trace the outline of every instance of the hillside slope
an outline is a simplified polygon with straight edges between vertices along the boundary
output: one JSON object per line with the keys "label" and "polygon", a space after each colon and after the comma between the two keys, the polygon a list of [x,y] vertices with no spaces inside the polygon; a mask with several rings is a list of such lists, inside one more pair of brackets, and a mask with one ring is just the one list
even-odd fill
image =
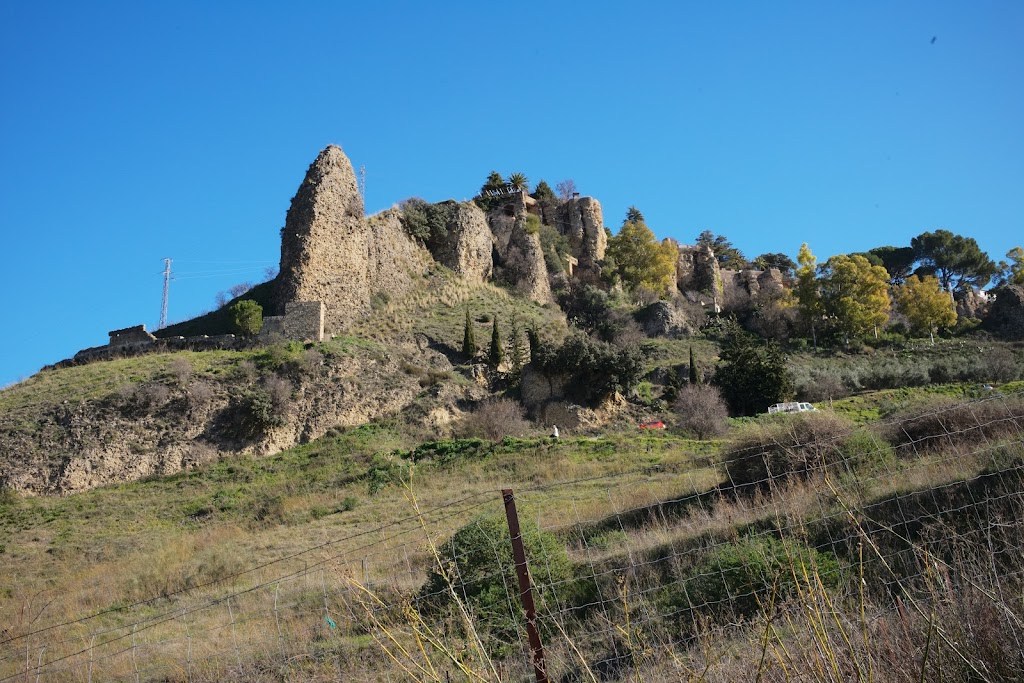
{"label": "hillside slope", "polygon": [[[452,366],[463,361],[458,351],[467,308],[509,321],[514,312],[522,322],[558,334],[565,321],[556,312],[516,298],[490,285],[470,285],[443,269],[407,299],[393,301],[373,312],[362,337],[349,336],[305,345],[293,342],[248,350],[157,353],[48,370],[0,393],[0,483],[16,491],[35,494],[62,494],[154,475],[165,475],[236,453],[269,454],[319,437],[333,427],[359,425],[419,404],[419,420],[427,434],[442,435],[462,401],[481,398],[487,392]],[[490,337],[489,323],[477,323],[481,341]]]}

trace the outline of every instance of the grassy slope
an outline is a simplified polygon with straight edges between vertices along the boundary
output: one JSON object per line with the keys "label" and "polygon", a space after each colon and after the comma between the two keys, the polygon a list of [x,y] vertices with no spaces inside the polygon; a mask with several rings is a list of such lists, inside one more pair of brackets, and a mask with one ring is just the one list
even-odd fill
{"label": "grassy slope", "polygon": [[[479,512],[501,513],[499,489],[510,486],[519,491],[524,515],[537,515],[542,526],[562,528],[576,520],[586,521],[568,536],[574,561],[596,568],[642,563],[654,584],[668,567],[663,558],[700,557],[707,543],[723,543],[746,530],[774,527],[780,514],[791,524],[814,520],[833,505],[819,491],[797,486],[780,498],[748,505],[706,498],[723,479],[717,461],[718,442],[695,442],[672,434],[616,433],[600,438],[551,440],[538,437],[495,443],[472,441],[419,445],[400,420],[345,430],[264,459],[235,458],[169,477],[104,488],[64,498],[4,498],[0,505],[0,587],[0,621],[20,626],[24,612],[39,609],[41,595],[50,600],[36,626],[184,590],[185,597],[116,613],[98,620],[109,627],[159,612],[170,604],[190,605],[231,587],[237,590],[298,570],[325,555],[323,551],[281,562],[252,575],[232,578],[237,572],[342,538],[329,549],[331,558],[385,551],[383,556],[370,555],[370,579],[405,591],[417,588],[427,564],[421,533],[413,526],[408,544],[376,546],[386,535],[370,532],[383,523],[411,516],[414,505],[398,480],[411,478],[418,504],[424,511],[482,493],[475,505],[453,509],[432,532],[441,539]],[[921,469],[905,472],[883,459],[856,481],[856,497],[865,500],[969,478],[985,467],[985,461],[957,457],[955,464],[935,457]],[[267,593],[240,598],[235,609],[266,610]],[[220,613],[198,612],[194,627],[216,623]],[[289,605],[302,604],[300,593],[284,592]],[[209,589],[194,588],[222,578],[227,582]],[[332,573],[329,591],[343,590]],[[678,501],[646,510],[656,501]]]}
{"label": "grassy slope", "polygon": [[[486,506],[455,510],[439,532],[442,537],[483,509],[500,512],[499,488],[513,485],[548,525],[561,526],[574,517],[592,522],[586,561],[616,563],[638,552],[654,557],[705,542],[715,534],[734,535],[753,525],[770,523],[779,510],[721,506],[699,523],[652,525],[650,510],[634,517],[618,513],[665,500],[700,500],[723,480],[715,459],[720,443],[691,441],[672,434],[615,433],[594,439],[525,439],[496,444],[464,442],[419,452],[415,434],[397,420],[336,433],[265,459],[234,458],[169,477],[99,489],[61,499],[28,499],[4,494],[0,504],[0,622],[25,627],[24,617],[51,598],[35,625],[51,623],[154,596],[186,590],[190,601],[212,593],[194,587],[220,578],[236,588],[249,585],[232,574],[338,538],[351,538],[332,547],[334,551],[366,552],[364,535],[386,521],[407,517],[413,509],[407,492],[393,483],[414,461],[413,489],[424,510],[483,492]],[[371,318],[348,335],[323,344],[324,349],[342,353],[353,347],[377,348],[399,337],[420,334],[452,351],[460,347],[467,305],[475,321],[478,347],[487,348],[491,325],[481,317],[497,315],[505,329],[514,312],[525,328],[533,323],[551,338],[566,333],[557,309],[524,302],[491,285],[471,287],[440,275],[407,301],[379,302]],[[198,375],[228,374],[244,360],[258,360],[261,351],[149,355],[46,372],[0,393],[0,410],[24,422],[31,422],[35,409],[61,400],[88,401],[109,395],[126,383],[168,380],[174,357],[187,357]],[[973,461],[950,467],[941,462],[915,473],[873,472],[857,495],[876,497],[970,477],[982,467]],[[869,424],[894,405],[931,393],[969,395],[970,385],[941,386],[871,392],[834,402],[836,412]],[[650,367],[687,363],[691,344],[700,363],[709,368],[718,354],[714,342],[699,339],[682,341],[652,340]],[[795,491],[783,508],[793,519],[822,510],[815,492]],[[284,562],[258,574],[261,580],[301,567],[308,558]],[[422,542],[406,549],[417,569],[425,566]],[[402,586],[414,587],[424,574],[411,568]],[[804,365],[827,364],[832,360],[808,355],[796,359]],[[541,487],[566,480],[576,482],[551,494]],[[117,613],[100,621],[112,624],[129,617]],[[852,356],[850,364],[871,360]]]}

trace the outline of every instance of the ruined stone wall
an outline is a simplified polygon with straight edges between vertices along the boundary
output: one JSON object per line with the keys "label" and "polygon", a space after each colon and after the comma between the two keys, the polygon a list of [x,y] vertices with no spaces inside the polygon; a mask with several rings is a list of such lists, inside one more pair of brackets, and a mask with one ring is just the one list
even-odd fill
{"label": "ruined stone wall", "polygon": [[759,299],[776,298],[782,295],[785,290],[785,284],[781,271],[773,268],[765,271],[748,269],[738,271],[730,270],[720,270],[723,286],[722,309],[726,311],[737,311],[751,308]]}
{"label": "ruined stone wall", "polygon": [[325,334],[337,334],[369,313],[371,299],[375,294],[400,295],[412,290],[416,273],[422,271],[424,250],[410,238],[402,227],[397,210],[390,210],[367,219],[363,215],[363,205],[351,164],[340,148],[329,145],[314,161],[291,203],[282,234],[281,260],[274,301],[276,314],[284,313],[288,302],[321,301],[325,308]]}
{"label": "ruined stone wall", "polygon": [[146,331],[144,324],[108,332],[109,338],[109,346],[113,347],[118,346],[125,346],[140,343],[146,343],[155,341],[156,337]]}
{"label": "ruined stone wall", "polygon": [[285,326],[284,324],[285,316],[264,316],[262,326],[259,335],[259,339],[268,341],[277,338],[285,338]]}
{"label": "ruined stone wall", "polygon": [[286,304],[286,313],[283,319],[283,334],[286,339],[307,342],[324,340],[324,306],[322,302],[290,302]]}
{"label": "ruined stone wall", "polygon": [[209,350],[242,349],[250,345],[251,341],[231,334],[222,335],[186,337],[178,336],[174,337],[156,338],[151,341],[142,341],[113,345],[107,345],[87,348],[79,351],[73,357],[43,368],[48,369],[79,365],[121,357],[186,350],[196,351]]}
{"label": "ruined stone wall", "polygon": [[681,245],[677,245],[679,255],[676,266],[676,283],[680,292],[695,292],[706,294],[710,299],[711,304],[720,304],[723,298],[723,276],[720,270],[718,262],[710,248],[701,246]]}

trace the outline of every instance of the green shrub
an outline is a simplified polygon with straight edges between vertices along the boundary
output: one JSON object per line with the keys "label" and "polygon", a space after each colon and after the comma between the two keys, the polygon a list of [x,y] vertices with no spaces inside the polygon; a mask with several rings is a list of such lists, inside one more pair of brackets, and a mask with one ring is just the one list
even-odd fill
{"label": "green shrub", "polygon": [[390,485],[399,484],[408,480],[409,464],[395,454],[378,454],[373,455],[367,477],[368,494],[374,495]]}
{"label": "green shrub", "polygon": [[283,375],[294,376],[301,372],[306,363],[304,345],[296,341],[274,344],[259,351],[253,358],[256,367],[262,370],[267,370]]}
{"label": "green shrub", "polygon": [[980,319],[967,317],[968,318],[959,318],[956,324],[952,330],[952,333],[957,336],[969,334],[977,330],[981,326],[982,322]]}
{"label": "green shrub", "polygon": [[766,611],[774,592],[776,606],[798,593],[798,589],[817,589],[816,573],[826,588],[835,588],[839,584],[841,576],[839,561],[830,553],[823,553],[790,539],[780,540],[773,537],[749,537],[737,541],[716,546],[686,573],[686,578],[669,588],[668,601],[673,610],[685,613],[704,612],[720,618],[724,616],[749,617]]}
{"label": "green shrub", "polygon": [[886,469],[892,466],[893,450],[883,437],[875,432],[867,429],[859,429],[850,433],[839,442],[838,447],[840,456],[849,468],[859,471]]}
{"label": "green shrub", "polygon": [[559,232],[557,228],[549,225],[542,225],[538,228],[547,271],[552,274],[565,273],[565,257],[571,254],[571,247],[567,238]]}
{"label": "green shrub", "polygon": [[979,360],[977,373],[973,380],[981,382],[1007,383],[1014,381],[1020,377],[1024,371],[1024,358],[1007,348],[1001,347],[995,347],[987,350]]}
{"label": "green shrub", "polygon": [[850,389],[844,380],[844,376],[838,370],[826,369],[805,370],[801,368],[800,372],[794,373],[797,398],[802,401],[817,402],[841,398],[850,394]]}
{"label": "green shrub", "polygon": [[525,232],[530,235],[537,235],[540,233],[542,224],[540,218],[534,214],[527,214],[524,227]]}
{"label": "green shrub", "polygon": [[762,342],[744,331],[734,322],[727,324],[720,354],[721,363],[715,372],[714,383],[721,388],[723,396],[735,416],[747,416],[765,412],[770,405],[787,400],[792,397],[794,390],[793,378],[787,367],[785,355],[775,342]]}
{"label": "green shrub", "polygon": [[448,201],[435,204],[431,204],[420,198],[411,198],[402,202],[399,206],[401,213],[401,223],[409,235],[422,241],[429,247],[435,247],[448,236],[448,227],[458,210],[458,204],[454,201]]}
{"label": "green shrub", "polygon": [[[492,656],[504,657],[520,649],[519,631],[522,621],[510,533],[504,516],[490,515],[477,518],[459,530],[438,549],[440,566],[433,569],[420,593],[420,608],[429,612],[451,606],[451,589],[466,602],[474,625]],[[535,599],[539,612],[554,598],[555,586],[570,580],[574,574],[565,545],[552,533],[541,530],[529,515],[521,514],[521,530],[527,563],[535,588]]]}
{"label": "green shrub", "polygon": [[256,336],[262,328],[263,322],[263,307],[255,301],[247,299],[235,302],[229,309],[233,328],[236,334],[244,336]]}
{"label": "green shrub", "polygon": [[232,430],[237,438],[259,438],[271,429],[282,426],[286,423],[291,411],[291,401],[292,385],[286,380],[276,375],[270,375],[258,386],[237,390],[232,397],[229,409],[233,414]]}
{"label": "green shrub", "polygon": [[607,343],[595,340],[586,335],[578,333],[570,336],[557,348],[541,342],[535,352],[532,360],[542,372],[551,375],[569,375],[566,385],[569,397],[584,403],[593,403],[616,393],[627,394],[637,386],[644,369],[644,351],[634,346],[616,348]]}

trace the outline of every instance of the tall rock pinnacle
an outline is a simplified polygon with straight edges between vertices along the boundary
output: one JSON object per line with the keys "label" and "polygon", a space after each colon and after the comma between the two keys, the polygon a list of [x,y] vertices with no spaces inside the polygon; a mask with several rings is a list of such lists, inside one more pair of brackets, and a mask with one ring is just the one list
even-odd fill
{"label": "tall rock pinnacle", "polygon": [[321,301],[325,307],[325,333],[334,335],[368,312],[372,296],[377,292],[392,293],[403,291],[410,285],[408,273],[416,270],[416,246],[402,230],[397,214],[386,212],[370,220],[364,219],[364,208],[351,163],[339,147],[332,145],[323,150],[312,164],[291,203],[282,233],[280,270],[275,301],[278,312],[283,311],[285,303],[296,301]]}

